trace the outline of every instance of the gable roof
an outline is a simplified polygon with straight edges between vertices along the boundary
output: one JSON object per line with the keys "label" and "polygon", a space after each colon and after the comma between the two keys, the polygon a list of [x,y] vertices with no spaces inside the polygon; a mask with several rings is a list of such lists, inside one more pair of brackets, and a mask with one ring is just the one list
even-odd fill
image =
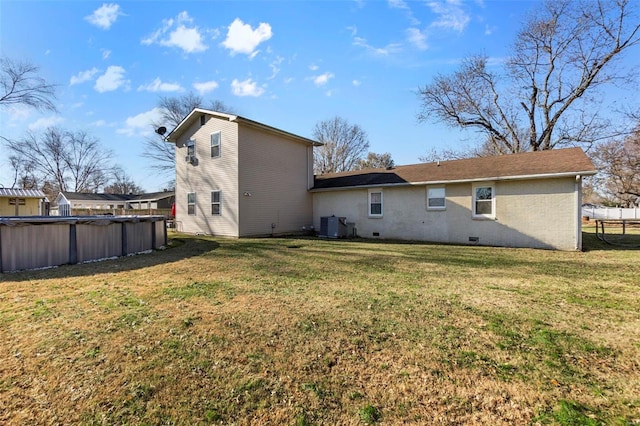
{"label": "gable roof", "polygon": [[313,190],[343,189],[353,187],[390,186],[397,185],[430,184],[483,181],[491,181],[583,175],[592,175],[597,172],[591,161],[579,147],[563,149],[522,153],[498,156],[484,157],[400,166],[388,169],[369,169],[315,176],[315,180]]}
{"label": "gable roof", "polygon": [[316,141],[282,130],[237,115],[233,115],[199,108],[194,108],[169,134],[166,138],[166,141],[176,143],[178,139],[184,132],[187,129],[203,115],[209,115],[224,120],[256,128],[266,132],[283,136],[314,146],[321,146],[322,144]]}
{"label": "gable roof", "polygon": [[0,188],[0,197],[9,197],[32,198],[46,198],[46,193],[45,195],[43,191],[35,189],[24,189],[4,188]]}

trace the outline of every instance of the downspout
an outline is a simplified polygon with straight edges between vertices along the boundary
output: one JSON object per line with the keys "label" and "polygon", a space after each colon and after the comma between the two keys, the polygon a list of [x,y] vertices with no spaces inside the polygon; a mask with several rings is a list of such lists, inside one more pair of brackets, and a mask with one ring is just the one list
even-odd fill
{"label": "downspout", "polygon": [[576,175],[575,180],[575,187],[576,199],[575,204],[577,213],[576,214],[576,251],[582,251],[582,233],[581,200],[581,175]]}

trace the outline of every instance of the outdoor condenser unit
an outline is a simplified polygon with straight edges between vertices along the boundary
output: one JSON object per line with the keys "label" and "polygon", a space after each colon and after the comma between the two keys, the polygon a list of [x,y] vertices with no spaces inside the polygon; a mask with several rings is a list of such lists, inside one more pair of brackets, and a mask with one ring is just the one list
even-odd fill
{"label": "outdoor condenser unit", "polygon": [[329,217],[321,217],[320,236],[330,238],[345,238],[347,235],[347,228],[346,217],[327,216]]}

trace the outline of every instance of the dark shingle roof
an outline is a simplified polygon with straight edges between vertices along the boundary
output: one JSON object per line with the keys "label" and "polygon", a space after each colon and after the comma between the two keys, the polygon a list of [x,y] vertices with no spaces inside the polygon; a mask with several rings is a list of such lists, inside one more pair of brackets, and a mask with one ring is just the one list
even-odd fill
{"label": "dark shingle roof", "polygon": [[172,197],[175,195],[175,191],[164,191],[160,192],[149,193],[134,195],[131,199],[131,201],[136,200],[159,200],[167,198]]}
{"label": "dark shingle roof", "polygon": [[400,166],[389,169],[371,169],[315,176],[314,190],[368,186],[396,185],[422,183],[439,183],[490,180],[519,179],[527,177],[543,177],[581,175],[592,175],[596,173],[596,169],[583,151],[579,147],[554,150],[522,153],[507,155],[456,160]]}
{"label": "dark shingle roof", "polygon": [[97,201],[128,201],[135,197],[134,195],[122,194],[89,193],[65,192],[61,193],[69,200]]}

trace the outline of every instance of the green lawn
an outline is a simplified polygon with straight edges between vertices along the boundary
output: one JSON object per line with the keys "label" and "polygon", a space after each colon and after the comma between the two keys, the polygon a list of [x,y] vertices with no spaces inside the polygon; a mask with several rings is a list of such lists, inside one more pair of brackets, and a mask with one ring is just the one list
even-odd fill
{"label": "green lawn", "polygon": [[616,249],[598,241],[587,229],[584,253],[385,242],[308,239],[221,239],[173,235],[169,249],[145,255],[39,271],[0,275],[0,423],[5,424],[351,424],[483,424],[640,425],[640,250]]}

